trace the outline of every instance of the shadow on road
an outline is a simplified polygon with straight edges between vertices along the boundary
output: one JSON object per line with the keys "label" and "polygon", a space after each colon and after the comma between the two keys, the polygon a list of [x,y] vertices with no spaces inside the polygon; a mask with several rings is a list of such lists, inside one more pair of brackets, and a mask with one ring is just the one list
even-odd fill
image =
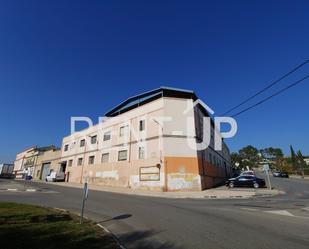
{"label": "shadow on road", "polygon": [[111,221],[114,220],[121,220],[129,218],[133,215],[129,214],[121,214],[123,215],[119,215],[114,217],[110,219],[108,219],[101,221],[97,222],[97,224],[98,224]]}

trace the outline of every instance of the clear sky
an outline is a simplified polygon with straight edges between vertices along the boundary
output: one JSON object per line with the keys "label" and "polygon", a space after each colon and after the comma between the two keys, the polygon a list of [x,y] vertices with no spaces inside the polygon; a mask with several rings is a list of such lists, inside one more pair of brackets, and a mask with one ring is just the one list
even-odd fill
{"label": "clear sky", "polygon": [[[0,161],[12,161],[16,153],[32,145],[61,144],[62,137],[69,134],[71,116],[89,116],[95,119],[128,97],[163,85],[194,90],[200,98],[220,114],[262,88],[270,82],[297,65],[309,57],[309,1],[303,1],[157,1],[33,1],[0,1],[0,8]],[[259,148],[270,146],[281,147],[287,154],[290,143],[297,149],[301,149],[305,154],[309,154],[309,79],[307,81],[247,113],[238,117],[238,133],[236,137],[227,141],[232,151],[237,150],[243,146],[251,144]],[[309,73],[309,64],[293,77],[286,80],[273,89],[270,93]]]}

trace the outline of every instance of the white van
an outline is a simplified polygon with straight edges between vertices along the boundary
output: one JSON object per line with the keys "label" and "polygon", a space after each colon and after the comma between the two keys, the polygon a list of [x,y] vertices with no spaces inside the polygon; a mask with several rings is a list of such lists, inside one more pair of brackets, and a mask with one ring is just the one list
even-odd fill
{"label": "white van", "polygon": [[51,172],[50,173],[50,174],[46,176],[45,180],[48,182],[64,181],[65,179],[65,173],[63,172],[57,172],[53,171]]}

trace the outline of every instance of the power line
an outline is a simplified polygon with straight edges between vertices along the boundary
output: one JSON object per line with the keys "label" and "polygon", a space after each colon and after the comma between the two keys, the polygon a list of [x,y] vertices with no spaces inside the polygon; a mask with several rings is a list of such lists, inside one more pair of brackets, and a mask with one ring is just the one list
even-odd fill
{"label": "power line", "polygon": [[239,104],[233,107],[221,115],[222,116],[223,116],[229,113],[237,108],[241,106],[249,101],[267,90],[278,83],[285,78],[296,71],[300,68],[302,67],[309,62],[309,58],[302,63],[285,74],[278,79],[273,82],[261,90],[259,91],[255,94],[243,101]]}
{"label": "power line", "polygon": [[234,117],[235,117],[255,107],[261,104],[274,97],[291,88],[302,82],[308,78],[309,78],[309,73],[308,75],[297,81],[291,84],[277,92],[264,99],[249,107],[231,116]]}

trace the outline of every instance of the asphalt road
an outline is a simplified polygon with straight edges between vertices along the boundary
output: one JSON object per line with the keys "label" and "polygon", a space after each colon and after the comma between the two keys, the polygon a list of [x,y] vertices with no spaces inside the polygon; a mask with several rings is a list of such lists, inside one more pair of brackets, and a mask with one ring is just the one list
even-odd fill
{"label": "asphalt road", "polygon": [[[286,249],[309,248],[309,180],[271,178],[273,185],[287,192],[288,194],[270,198],[259,198],[247,200],[171,199],[126,195],[97,191],[90,191],[86,206],[85,216],[95,220],[112,231],[127,248],[211,248],[242,248],[273,249],[277,248]],[[0,192],[0,200],[15,201],[51,206],[79,212],[82,194],[82,190],[78,189],[40,183],[31,183],[32,187],[41,189],[43,192],[12,192],[4,191]]]}

